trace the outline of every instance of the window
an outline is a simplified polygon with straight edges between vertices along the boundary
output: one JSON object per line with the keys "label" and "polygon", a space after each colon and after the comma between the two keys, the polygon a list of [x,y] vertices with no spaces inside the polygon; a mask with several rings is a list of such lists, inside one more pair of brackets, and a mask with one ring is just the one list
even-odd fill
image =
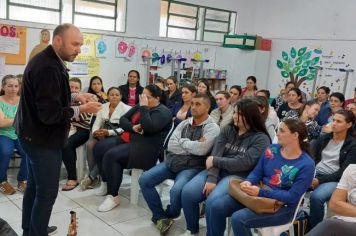
{"label": "window", "polygon": [[79,27],[84,28],[123,32],[125,31],[126,11],[126,0],[0,0],[0,18],[12,20],[26,21],[33,22],[53,24],[57,25],[58,24],[67,22],[72,23]]}
{"label": "window", "polygon": [[225,34],[235,34],[235,29],[237,14],[236,12],[212,8],[185,3],[175,1],[161,0],[160,29],[160,36],[193,40],[198,40],[218,42],[223,42],[223,38]]}

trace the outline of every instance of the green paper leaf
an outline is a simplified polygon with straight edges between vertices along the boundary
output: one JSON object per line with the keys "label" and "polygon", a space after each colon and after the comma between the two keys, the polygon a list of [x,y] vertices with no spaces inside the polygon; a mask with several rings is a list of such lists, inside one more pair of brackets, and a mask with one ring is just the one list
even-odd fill
{"label": "green paper leaf", "polygon": [[298,50],[298,55],[299,57],[303,55],[304,55],[305,51],[306,53],[307,47],[305,47]]}
{"label": "green paper leaf", "polygon": [[290,70],[288,63],[284,62],[286,63],[283,63],[283,69],[287,72],[291,71]]}
{"label": "green paper leaf", "polygon": [[309,59],[311,57],[312,53],[313,52],[309,51],[303,55],[303,60],[305,61]]}
{"label": "green paper leaf", "polygon": [[309,68],[311,64],[311,61],[305,61],[302,66],[302,68],[306,69],[310,69]]}
{"label": "green paper leaf", "polygon": [[309,81],[314,80],[316,77],[316,75],[314,74],[310,74],[305,78]]}
{"label": "green paper leaf", "polygon": [[307,74],[308,70],[306,69],[302,69],[298,74],[300,77],[305,76]]}
{"label": "green paper leaf", "polygon": [[284,51],[282,51],[282,57],[286,62],[288,59],[288,54]]}
{"label": "green paper leaf", "polygon": [[293,47],[292,46],[290,54],[293,59],[295,58],[297,53],[296,52],[295,48]]}
{"label": "green paper leaf", "polygon": [[301,65],[303,61],[302,57],[298,57],[295,64],[297,65],[295,66],[300,66]]}
{"label": "green paper leaf", "polygon": [[299,66],[298,66],[294,68],[292,73],[295,74],[296,74],[300,71],[301,67]]}
{"label": "green paper leaf", "polygon": [[279,60],[277,60],[277,67],[280,69],[284,68],[283,67],[283,63]]}
{"label": "green paper leaf", "polygon": [[281,71],[281,75],[285,78],[289,78],[289,73],[285,71]]}
{"label": "green paper leaf", "polygon": [[311,65],[313,65],[313,66],[319,63],[320,57],[314,57],[311,61]]}

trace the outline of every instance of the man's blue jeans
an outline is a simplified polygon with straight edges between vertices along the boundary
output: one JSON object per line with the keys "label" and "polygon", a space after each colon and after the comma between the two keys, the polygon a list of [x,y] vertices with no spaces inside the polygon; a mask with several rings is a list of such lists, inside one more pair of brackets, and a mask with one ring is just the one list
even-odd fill
{"label": "man's blue jeans", "polygon": [[335,190],[338,183],[336,182],[326,182],[328,183],[323,183],[318,186],[313,191],[310,198],[310,230],[323,220],[324,216],[324,210],[325,212],[324,204],[328,201],[330,200],[332,194]]}
{"label": "man's blue jeans", "polygon": [[[163,162],[144,172],[140,178],[139,183],[144,197],[153,215],[152,220],[155,224],[159,220],[165,218],[175,218],[179,216],[182,208],[181,201],[181,193],[183,188],[185,184],[191,180],[200,170],[198,169],[189,169],[181,171],[177,173],[173,172],[166,166],[165,162]],[[163,208],[161,200],[159,195],[155,187],[167,179],[175,180],[174,184],[170,191],[170,205],[168,206],[166,212]]]}
{"label": "man's blue jeans", "polygon": [[37,146],[20,140],[22,146],[28,157],[28,179],[27,188],[24,195],[22,213],[22,226],[24,233],[33,236],[48,236],[47,229],[53,206],[55,202],[58,192],[60,172],[62,157],[61,149],[56,149]]}
{"label": "man's blue jeans", "polygon": [[17,176],[17,180],[19,181],[23,181],[27,180],[28,173],[27,172],[27,157],[25,153],[22,148],[18,139],[14,140],[9,138],[6,136],[0,135],[0,183],[4,181],[7,181],[7,172],[9,165],[10,160],[13,156],[15,147],[17,149],[21,157],[21,160],[20,169]]}

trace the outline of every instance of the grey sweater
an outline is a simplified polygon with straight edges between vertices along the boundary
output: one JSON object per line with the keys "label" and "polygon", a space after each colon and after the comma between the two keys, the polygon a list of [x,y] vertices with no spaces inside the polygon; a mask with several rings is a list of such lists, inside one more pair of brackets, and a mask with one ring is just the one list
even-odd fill
{"label": "grey sweater", "polygon": [[221,170],[224,170],[230,174],[235,174],[243,177],[247,176],[257,163],[259,158],[263,153],[270,143],[269,136],[262,132],[255,132],[249,131],[239,137],[237,130],[232,123],[222,129],[214,145],[211,156],[214,156],[213,163],[213,167],[208,170],[208,175],[207,182],[213,183],[217,183],[217,179]]}

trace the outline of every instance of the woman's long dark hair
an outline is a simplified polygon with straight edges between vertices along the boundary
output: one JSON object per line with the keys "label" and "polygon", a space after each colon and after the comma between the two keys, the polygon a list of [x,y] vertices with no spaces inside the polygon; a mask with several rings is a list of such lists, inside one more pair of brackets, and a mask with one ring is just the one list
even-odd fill
{"label": "woman's long dark hair", "polygon": [[308,137],[308,133],[307,128],[304,122],[299,119],[288,118],[284,120],[283,121],[283,122],[288,128],[291,132],[292,133],[298,133],[298,139],[300,148],[309,155],[311,156],[310,146],[309,144]]}
{"label": "woman's long dark hair", "polygon": [[101,77],[97,76],[93,76],[90,80],[88,91],[88,93],[89,93],[97,95],[93,89],[91,88],[93,81],[97,79],[101,82],[102,86],[102,87],[101,91],[104,92],[103,82]]}
{"label": "woman's long dark hair", "polygon": [[270,137],[265,126],[265,123],[259,108],[258,104],[254,98],[244,97],[237,101],[237,102],[235,106],[236,112],[238,112],[244,118],[243,122],[245,127],[248,125],[249,126],[249,130],[255,132],[262,132],[266,134],[269,138],[271,142]]}
{"label": "woman's long dark hair", "polygon": [[167,97],[165,97],[163,96],[163,92],[157,85],[153,84],[150,84],[145,87],[145,89],[146,89],[150,92],[152,97],[159,98],[160,103],[164,104],[167,102],[163,100]]}
{"label": "woman's long dark hair", "polygon": [[356,119],[352,111],[347,110],[343,109],[341,109],[337,111],[333,114],[336,115],[334,114],[339,114],[343,116],[344,116],[345,120],[347,123],[351,123],[352,125],[348,130],[348,131],[351,135],[353,131],[353,126],[355,123],[355,119]]}
{"label": "woman's long dark hair", "polygon": [[[136,70],[130,70],[128,74],[129,77],[130,73],[133,73],[131,72],[136,73],[138,79],[136,85],[136,87],[140,85],[140,73]],[[127,85],[129,85],[128,79],[127,81]]]}

